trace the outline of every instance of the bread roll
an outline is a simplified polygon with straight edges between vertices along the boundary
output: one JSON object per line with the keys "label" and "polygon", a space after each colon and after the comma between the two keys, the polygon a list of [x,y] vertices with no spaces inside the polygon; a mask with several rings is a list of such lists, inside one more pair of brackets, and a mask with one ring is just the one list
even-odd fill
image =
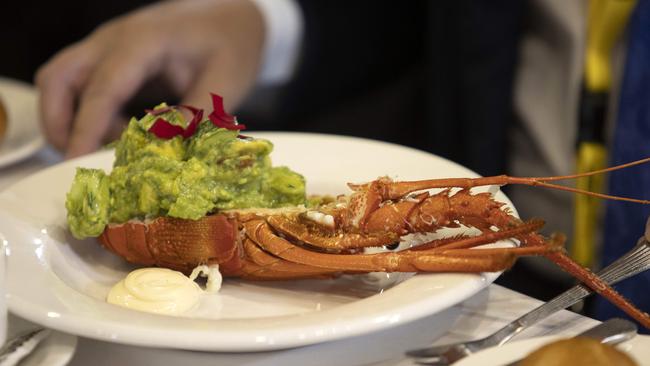
{"label": "bread roll", "polygon": [[7,113],[1,99],[0,100],[0,140],[1,142],[6,133],[7,129]]}
{"label": "bread roll", "polygon": [[637,364],[626,354],[611,346],[605,345],[596,340],[589,338],[577,338],[561,340],[546,345],[530,354],[518,364],[521,366],[556,366],[564,365],[579,366],[583,365],[596,366],[609,366],[613,365],[624,366],[633,366]]}

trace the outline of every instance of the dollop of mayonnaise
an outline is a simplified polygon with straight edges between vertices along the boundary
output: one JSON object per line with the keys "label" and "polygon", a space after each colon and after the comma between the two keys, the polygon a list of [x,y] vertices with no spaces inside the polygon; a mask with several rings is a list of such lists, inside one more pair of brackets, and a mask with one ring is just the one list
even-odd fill
{"label": "dollop of mayonnaise", "polygon": [[115,285],[110,291],[106,302],[136,310],[167,315],[180,315],[195,307],[204,291],[194,280],[199,273],[208,274],[208,290],[216,291],[220,287],[221,277],[218,271],[218,267],[212,266],[199,266],[189,278],[180,272],[162,268],[144,268],[135,270],[128,274],[126,278]]}

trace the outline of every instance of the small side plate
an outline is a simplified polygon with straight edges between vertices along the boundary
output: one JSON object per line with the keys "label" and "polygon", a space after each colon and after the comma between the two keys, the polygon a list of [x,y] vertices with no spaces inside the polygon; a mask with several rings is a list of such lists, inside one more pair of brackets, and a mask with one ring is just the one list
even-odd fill
{"label": "small side plate", "polygon": [[[49,336],[40,343],[33,352],[24,358],[20,363],[21,366],[62,366],[67,364],[71,359],[74,354],[77,344],[77,337],[75,336],[55,331],[51,331]],[[9,315],[8,330],[8,339],[36,328],[40,326],[13,315]]]}
{"label": "small side plate", "polygon": [[0,77],[0,98],[7,111],[8,117],[8,126],[7,135],[0,142],[0,168],[10,165],[23,160],[31,156],[41,149],[44,145],[44,139],[40,131],[38,112],[38,98],[36,89],[31,85],[15,80]]}

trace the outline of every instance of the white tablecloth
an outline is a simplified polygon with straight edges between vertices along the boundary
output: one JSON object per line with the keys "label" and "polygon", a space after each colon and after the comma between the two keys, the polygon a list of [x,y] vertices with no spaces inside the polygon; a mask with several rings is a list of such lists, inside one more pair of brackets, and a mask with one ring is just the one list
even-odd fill
{"label": "white tablecloth", "polygon": [[[450,308],[443,314],[434,315],[414,322],[369,335],[288,350],[242,354],[197,352],[137,347],[80,338],[76,353],[69,365],[75,366],[130,365],[154,365],[158,366],[175,365],[333,365],[412,365],[410,361],[401,356],[405,350],[435,343],[439,344],[482,337],[495,331],[510,321],[539,305],[539,301],[497,285],[491,286],[463,303]],[[597,321],[563,310],[519,335],[516,339],[521,339],[550,334],[574,335],[594,325]],[[0,190],[35,172],[61,160],[61,156],[47,147],[28,160],[0,170]],[[441,330],[433,328],[442,315],[454,322],[450,330],[440,337]]]}

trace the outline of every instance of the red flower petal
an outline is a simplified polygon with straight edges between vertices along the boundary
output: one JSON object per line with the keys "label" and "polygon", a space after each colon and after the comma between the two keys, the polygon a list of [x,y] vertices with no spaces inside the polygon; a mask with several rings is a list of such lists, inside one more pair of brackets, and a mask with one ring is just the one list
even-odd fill
{"label": "red flower petal", "polygon": [[213,111],[211,115],[213,114],[219,119],[225,122],[236,123],[235,117],[230,115],[226,113],[223,105],[223,98],[216,94],[210,93],[212,99],[213,107]]}
{"label": "red flower petal", "polygon": [[[151,110],[146,110],[146,112],[154,116],[171,111],[177,108],[184,108],[193,113],[193,118],[185,129],[179,126],[171,124],[170,122],[162,118],[158,118],[151,127],[149,131],[162,139],[170,139],[176,136],[180,135],[184,138],[188,138],[194,135],[198,125],[201,121],[203,117],[203,110],[192,106],[184,105],[172,106]],[[211,93],[213,105],[213,111],[208,117],[213,124],[217,127],[232,130],[242,130],[247,127],[243,124],[238,124],[236,117],[225,112],[223,105],[223,98],[216,94]]]}
{"label": "red flower petal", "polygon": [[242,130],[246,128],[247,127],[243,124],[236,124],[231,122],[227,122],[220,119],[213,113],[212,113],[208,116],[210,120],[216,127],[218,127],[223,128],[231,130]]}
{"label": "red flower petal", "polygon": [[149,131],[155,135],[159,138],[164,139],[170,139],[178,135],[184,135],[184,130],[181,126],[174,125],[162,118],[158,118],[150,128]]}
{"label": "red flower petal", "polygon": [[186,106],[180,106],[189,109],[194,115],[192,119],[182,134],[184,138],[188,138],[194,135],[195,132],[198,125],[201,121],[203,117],[203,110],[192,107]]}
{"label": "red flower petal", "polygon": [[223,98],[216,94],[211,93],[212,100],[213,104],[213,111],[208,117],[213,124],[217,127],[223,128],[231,130],[242,130],[247,127],[243,124],[238,124],[236,117],[232,116],[225,112],[223,105]]}
{"label": "red flower petal", "polygon": [[[190,106],[181,105],[180,107],[187,109],[194,114],[192,119],[185,129],[179,126],[175,125],[160,117],[156,120],[149,130],[153,134],[162,139],[170,139],[176,136],[180,135],[184,138],[189,138],[195,133],[198,125],[202,119],[203,115],[203,110]],[[171,107],[163,108],[149,112],[154,115],[160,114],[163,109],[166,112],[174,109],[178,107]]]}

